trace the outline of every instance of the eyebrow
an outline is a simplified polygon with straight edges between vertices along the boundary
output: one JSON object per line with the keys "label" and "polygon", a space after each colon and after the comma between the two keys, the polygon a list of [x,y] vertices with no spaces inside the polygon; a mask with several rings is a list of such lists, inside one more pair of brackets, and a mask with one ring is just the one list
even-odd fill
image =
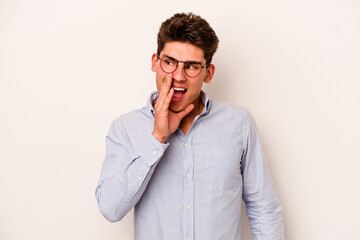
{"label": "eyebrow", "polygon": [[163,58],[164,57],[166,57],[172,59],[170,60],[174,60],[178,62],[183,62],[189,64],[194,64],[194,63],[202,65],[202,63],[198,61],[192,61],[194,60],[186,61],[180,61],[175,58],[172,57],[168,55],[164,54]]}

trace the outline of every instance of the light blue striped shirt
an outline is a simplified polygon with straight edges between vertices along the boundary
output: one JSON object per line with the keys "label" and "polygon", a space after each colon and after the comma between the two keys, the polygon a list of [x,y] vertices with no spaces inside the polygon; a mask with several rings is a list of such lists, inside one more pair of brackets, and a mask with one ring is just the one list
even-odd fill
{"label": "light blue striped shirt", "polygon": [[205,106],[202,113],[195,118],[191,127],[185,136],[179,128],[170,136],[165,144],[158,142],[152,135],[154,123],[154,111],[153,106],[159,94],[155,91],[150,97],[147,106],[123,115],[113,122],[106,137],[107,151],[95,195],[101,212],[110,222],[119,221],[135,206],[135,240],[241,240],[241,204],[243,199],[246,205],[246,211],[250,221],[251,230],[255,240],[284,240],[281,206],[266,163],[255,123],[251,115],[245,108],[210,100],[203,91],[200,96]]}

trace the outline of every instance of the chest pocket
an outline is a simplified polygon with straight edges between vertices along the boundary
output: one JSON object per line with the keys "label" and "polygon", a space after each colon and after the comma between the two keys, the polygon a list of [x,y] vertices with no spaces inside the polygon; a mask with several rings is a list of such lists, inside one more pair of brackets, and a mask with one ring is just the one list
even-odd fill
{"label": "chest pocket", "polygon": [[203,184],[206,188],[216,190],[231,190],[235,188],[241,187],[242,181],[240,166],[241,158],[241,151],[239,148],[231,147],[218,147],[214,148],[209,148],[205,151],[200,154],[199,159],[195,167],[195,172],[199,178],[198,180],[203,181]]}

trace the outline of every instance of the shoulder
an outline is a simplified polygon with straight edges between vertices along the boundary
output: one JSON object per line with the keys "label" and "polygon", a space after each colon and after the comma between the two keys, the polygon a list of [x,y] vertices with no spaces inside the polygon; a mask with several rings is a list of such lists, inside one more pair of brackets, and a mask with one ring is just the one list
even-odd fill
{"label": "shoulder", "polygon": [[251,115],[249,111],[245,107],[237,105],[226,103],[220,101],[214,100],[210,100],[209,105],[209,109],[208,114],[201,120],[201,124],[197,127],[204,129],[204,134],[206,141],[211,142],[211,140],[215,147],[219,142],[219,138],[223,142],[225,142],[232,146],[240,146],[242,150],[245,147],[251,124]]}
{"label": "shoulder", "polygon": [[114,119],[110,127],[109,132],[113,132],[115,133],[122,134],[122,135],[127,132],[141,131],[145,128],[150,124],[152,124],[153,120],[152,114],[149,110],[148,108],[144,107],[143,108],[137,109],[121,115]]}
{"label": "shoulder", "polygon": [[222,115],[228,117],[226,118],[241,119],[245,121],[248,122],[251,120],[252,116],[248,109],[246,107],[232,104],[219,101],[215,100],[210,100],[210,113],[216,116]]}
{"label": "shoulder", "polygon": [[146,107],[142,107],[144,108],[137,109],[123,114],[115,118],[113,121],[114,124],[130,124],[134,122],[144,120],[150,118],[151,112],[147,113],[147,109]]}

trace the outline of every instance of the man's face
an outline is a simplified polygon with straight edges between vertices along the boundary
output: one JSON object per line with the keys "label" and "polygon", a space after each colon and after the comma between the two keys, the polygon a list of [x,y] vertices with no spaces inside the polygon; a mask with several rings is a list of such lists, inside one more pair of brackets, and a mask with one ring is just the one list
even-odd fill
{"label": "man's face", "polygon": [[[194,103],[194,112],[198,112],[202,107],[200,98],[200,94],[203,82],[209,83],[211,80],[215,69],[214,64],[203,68],[198,76],[192,77],[187,76],[184,71],[184,63],[179,62],[176,70],[172,74],[172,88],[186,90],[182,91],[175,90],[175,91],[170,104],[169,109],[174,112],[179,112],[186,108],[189,104]],[[160,53],[160,58],[166,56],[180,61],[189,62],[200,62],[202,66],[206,65],[203,50],[189,43],[177,42],[170,42],[165,44],[164,48]],[[156,73],[156,80],[157,90],[160,92],[165,82],[166,76],[170,74],[165,72],[161,69],[157,54],[153,54],[152,59],[152,71]]]}

